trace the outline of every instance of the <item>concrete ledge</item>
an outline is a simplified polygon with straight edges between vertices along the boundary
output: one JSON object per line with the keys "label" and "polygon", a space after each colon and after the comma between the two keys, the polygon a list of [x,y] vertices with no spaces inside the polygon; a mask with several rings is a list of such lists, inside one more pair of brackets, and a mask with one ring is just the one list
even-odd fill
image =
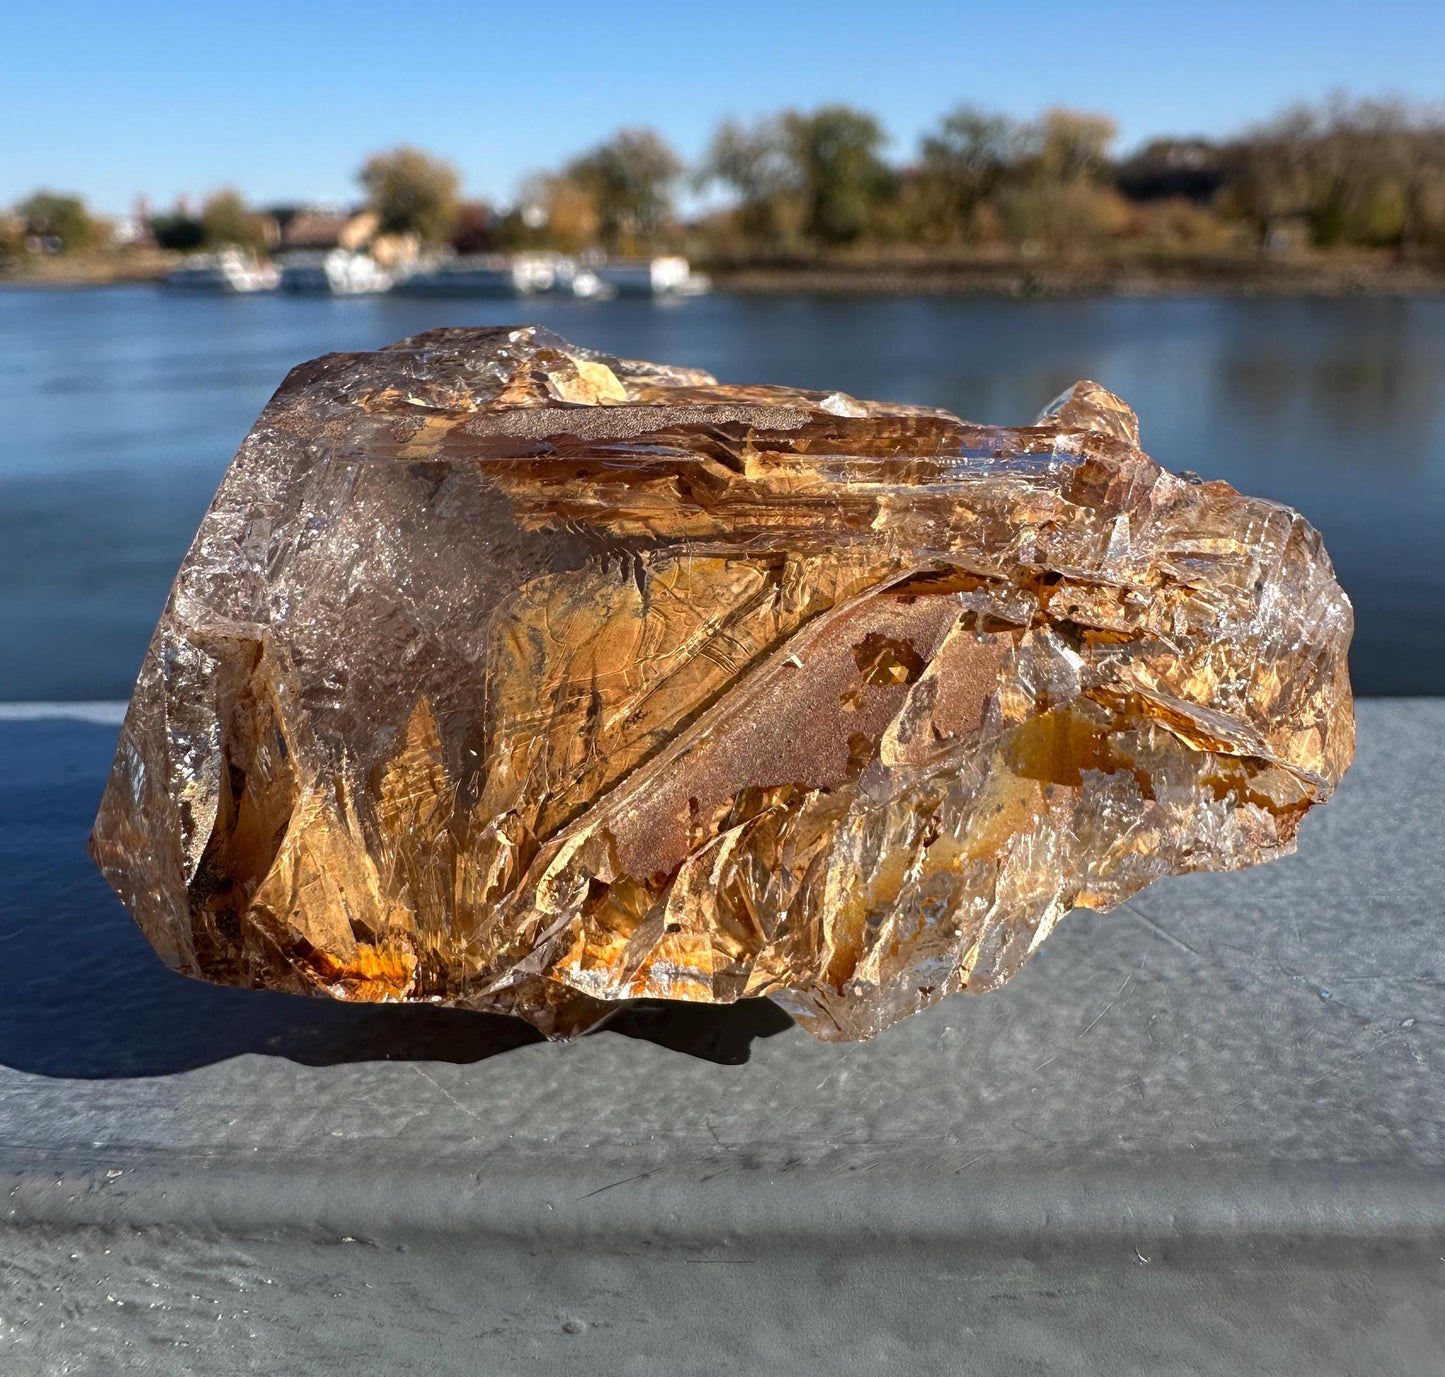
{"label": "concrete ledge", "polygon": [[583,1162],[564,1174],[551,1162],[542,1171],[438,1169],[429,1164],[388,1162],[330,1172],[314,1161],[248,1171],[202,1158],[122,1167],[57,1162],[43,1174],[0,1172],[11,1226],[208,1229],[232,1234],[309,1229],[320,1235],[354,1233],[378,1236],[402,1230],[523,1239],[544,1231],[602,1246],[626,1237],[694,1244],[722,1237],[787,1238],[826,1249],[843,1235],[852,1241],[888,1236],[933,1244],[1020,1248],[1210,1242],[1217,1245],[1413,1239],[1425,1246],[1445,1238],[1445,1175],[1298,1167],[1230,1177],[1226,1192],[1217,1172],[1181,1170],[1176,1163],[1141,1163],[1138,1170],[953,1169],[911,1175],[908,1162],[875,1163],[872,1171],[791,1170],[786,1164],[702,1164],[702,1171],[660,1167],[632,1178],[611,1179],[607,1168]]}
{"label": "concrete ledge", "polygon": [[612,1031],[560,1048],[507,1022],[426,1009],[365,1009],[198,986],[163,970],[84,859],[83,844],[115,735],[103,721],[0,721],[0,1143],[6,1294],[0,1301],[0,1372],[412,1372],[1436,1372],[1445,1346],[1445,798],[1445,701],[1364,702],[1358,761],[1334,802],[1306,822],[1299,855],[1252,872],[1167,881],[1112,915],[1073,914],[1019,979],[995,996],[956,999],[859,1047],[815,1044],[766,1006],[719,1012],[644,1008]]}

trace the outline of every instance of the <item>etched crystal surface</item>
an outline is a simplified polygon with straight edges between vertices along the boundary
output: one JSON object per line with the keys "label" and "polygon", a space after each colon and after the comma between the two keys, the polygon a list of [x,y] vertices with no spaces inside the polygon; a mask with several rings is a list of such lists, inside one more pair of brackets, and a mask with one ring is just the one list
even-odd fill
{"label": "etched crystal surface", "polygon": [[577,348],[540,328],[435,331],[372,354],[326,356],[294,370],[241,446],[186,557],[141,670],[91,844],[96,861],[162,956],[179,970],[213,980],[367,1000],[420,1000],[515,1012],[555,1037],[589,1027],[616,1002],[642,996],[720,1002],[767,994],[822,1038],[861,1039],[956,990],[991,990],[1013,975],[1071,907],[1107,908],[1171,872],[1242,867],[1289,850],[1303,814],[1336,786],[1353,753],[1353,717],[1346,663],[1352,613],[1316,532],[1290,509],[1166,472],[1140,451],[1134,413],[1095,383],[1078,383],[1027,428],[974,426],[944,412],[776,387],[718,385],[702,372],[618,360]]}

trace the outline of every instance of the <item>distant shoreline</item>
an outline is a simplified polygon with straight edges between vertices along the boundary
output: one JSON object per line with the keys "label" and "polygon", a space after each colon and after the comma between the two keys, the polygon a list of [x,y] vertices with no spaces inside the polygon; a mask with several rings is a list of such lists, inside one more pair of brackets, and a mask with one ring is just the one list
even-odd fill
{"label": "distant shoreline", "polygon": [[[872,257],[830,262],[711,262],[702,257],[695,265],[710,276],[717,290],[739,295],[786,295],[791,294],[957,296],[1004,299],[1179,296],[1270,296],[1283,297],[1432,296],[1445,294],[1445,263],[1405,263],[1381,256],[1348,255],[1287,258],[1128,256],[1092,259],[1001,258],[945,259]],[[70,290],[160,283],[173,263],[150,257],[140,262],[116,263],[93,259],[20,274],[0,274],[0,290]]]}
{"label": "distant shoreline", "polygon": [[961,295],[1008,299],[1183,295],[1348,297],[1368,295],[1407,296],[1445,294],[1445,265],[1407,264],[1356,259],[1273,260],[1239,259],[1074,261],[1022,260],[937,263],[924,262],[715,267],[708,268],[717,289],[744,294],[779,293]]}

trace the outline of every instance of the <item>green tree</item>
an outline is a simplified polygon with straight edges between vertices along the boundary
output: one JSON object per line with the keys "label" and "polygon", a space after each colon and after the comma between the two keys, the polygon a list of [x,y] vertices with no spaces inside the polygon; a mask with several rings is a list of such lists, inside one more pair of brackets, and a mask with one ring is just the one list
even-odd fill
{"label": "green tree", "polygon": [[1226,151],[1226,184],[1222,197],[1223,207],[1251,225],[1262,247],[1268,243],[1272,231],[1280,220],[1307,214],[1313,199],[1313,185],[1316,180],[1312,150],[1318,139],[1316,114],[1306,106],[1296,106],[1237,139]]}
{"label": "green tree", "polygon": [[153,215],[149,224],[150,233],[158,247],[167,250],[184,252],[199,249],[204,243],[204,229],[199,219],[179,207],[171,211]]}
{"label": "green tree", "polygon": [[80,195],[38,190],[16,207],[16,214],[23,224],[26,235],[59,239],[62,251],[71,252],[91,246],[98,239],[98,227]]}
{"label": "green tree", "polygon": [[444,243],[451,234],[459,212],[459,175],[453,166],[418,149],[405,146],[369,157],[357,176],[366,191],[370,207],[378,214],[382,233],[414,233],[427,244]]}
{"label": "green tree", "polygon": [[738,225],[744,235],[761,240],[777,239],[781,230],[780,203],[795,189],[796,179],[783,124],[778,118],[769,118],[747,127],[731,120],[722,124],[715,133],[693,183],[701,190],[716,184],[727,188],[737,199]]}
{"label": "green tree", "polygon": [[1402,167],[1403,201],[1398,250],[1402,255],[1431,244],[1438,248],[1445,248],[1445,120],[1437,114],[1421,118],[1406,146],[1395,153]]}
{"label": "green tree", "polygon": [[0,212],[0,263],[19,257],[24,251],[25,232],[23,222],[19,216]]}
{"label": "green tree", "polygon": [[1249,222],[1265,245],[1278,222],[1290,218],[1307,223],[1314,242],[1323,248],[1357,243],[1405,247],[1417,229],[1419,212],[1432,178],[1430,149],[1440,138],[1440,124],[1394,102],[1335,99],[1321,107],[1300,105],[1245,133],[1228,150],[1228,175],[1223,200],[1225,208]]}
{"label": "green tree", "polygon": [[936,132],[923,138],[920,147],[920,175],[924,185],[924,194],[935,202],[945,230],[966,235],[977,208],[992,196],[1009,172],[1019,149],[1021,130],[1010,118],[965,103],[944,118]]}
{"label": "green tree", "polygon": [[1309,150],[1311,201],[1309,216],[1317,244],[1351,243],[1393,247],[1402,252],[1415,245],[1422,227],[1422,212],[1433,191],[1438,194],[1442,185],[1442,155],[1445,151],[1445,127],[1438,113],[1415,109],[1394,100],[1349,100],[1336,96],[1315,119],[1314,137]]}
{"label": "green tree", "polygon": [[237,190],[227,188],[212,194],[203,205],[200,218],[201,238],[208,247],[233,245],[259,252],[267,248],[265,219],[250,209]]}
{"label": "green tree", "polygon": [[805,200],[805,232],[825,244],[843,244],[857,239],[864,230],[871,208],[888,190],[892,179],[878,153],[887,139],[880,125],[870,114],[847,106],[833,104],[809,113],[787,112],[781,120],[789,156]]}
{"label": "green tree", "polygon": [[678,157],[658,135],[648,129],[624,129],[602,144],[570,163],[563,176],[587,193],[596,214],[601,241],[610,250],[646,244],[657,236],[673,215],[673,188],[684,167]]}

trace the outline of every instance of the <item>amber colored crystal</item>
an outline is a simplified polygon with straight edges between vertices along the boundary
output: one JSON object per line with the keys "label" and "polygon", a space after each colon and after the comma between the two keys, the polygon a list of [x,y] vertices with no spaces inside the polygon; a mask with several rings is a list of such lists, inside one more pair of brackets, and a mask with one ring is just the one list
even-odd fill
{"label": "amber colored crystal", "polygon": [[434,1001],[518,1013],[555,1037],[577,1032],[637,996],[716,1002],[770,995],[821,1038],[861,1039],[954,991],[993,989],[1017,971],[1071,907],[1109,908],[1167,873],[1241,867],[1289,851],[1304,812],[1331,793],[1351,759],[1350,610],[1316,531],[1289,509],[1162,469],[1139,450],[1134,413],[1095,383],[1078,383],[1027,428],[974,426],[944,412],[779,387],[718,385],[703,372],[622,361],[577,348],[539,328],[434,331],[375,353],[327,356],[294,370],[241,446],[186,557],[140,673],[92,841],[94,857],[161,955],[180,971],[218,981],[368,1000]]}

